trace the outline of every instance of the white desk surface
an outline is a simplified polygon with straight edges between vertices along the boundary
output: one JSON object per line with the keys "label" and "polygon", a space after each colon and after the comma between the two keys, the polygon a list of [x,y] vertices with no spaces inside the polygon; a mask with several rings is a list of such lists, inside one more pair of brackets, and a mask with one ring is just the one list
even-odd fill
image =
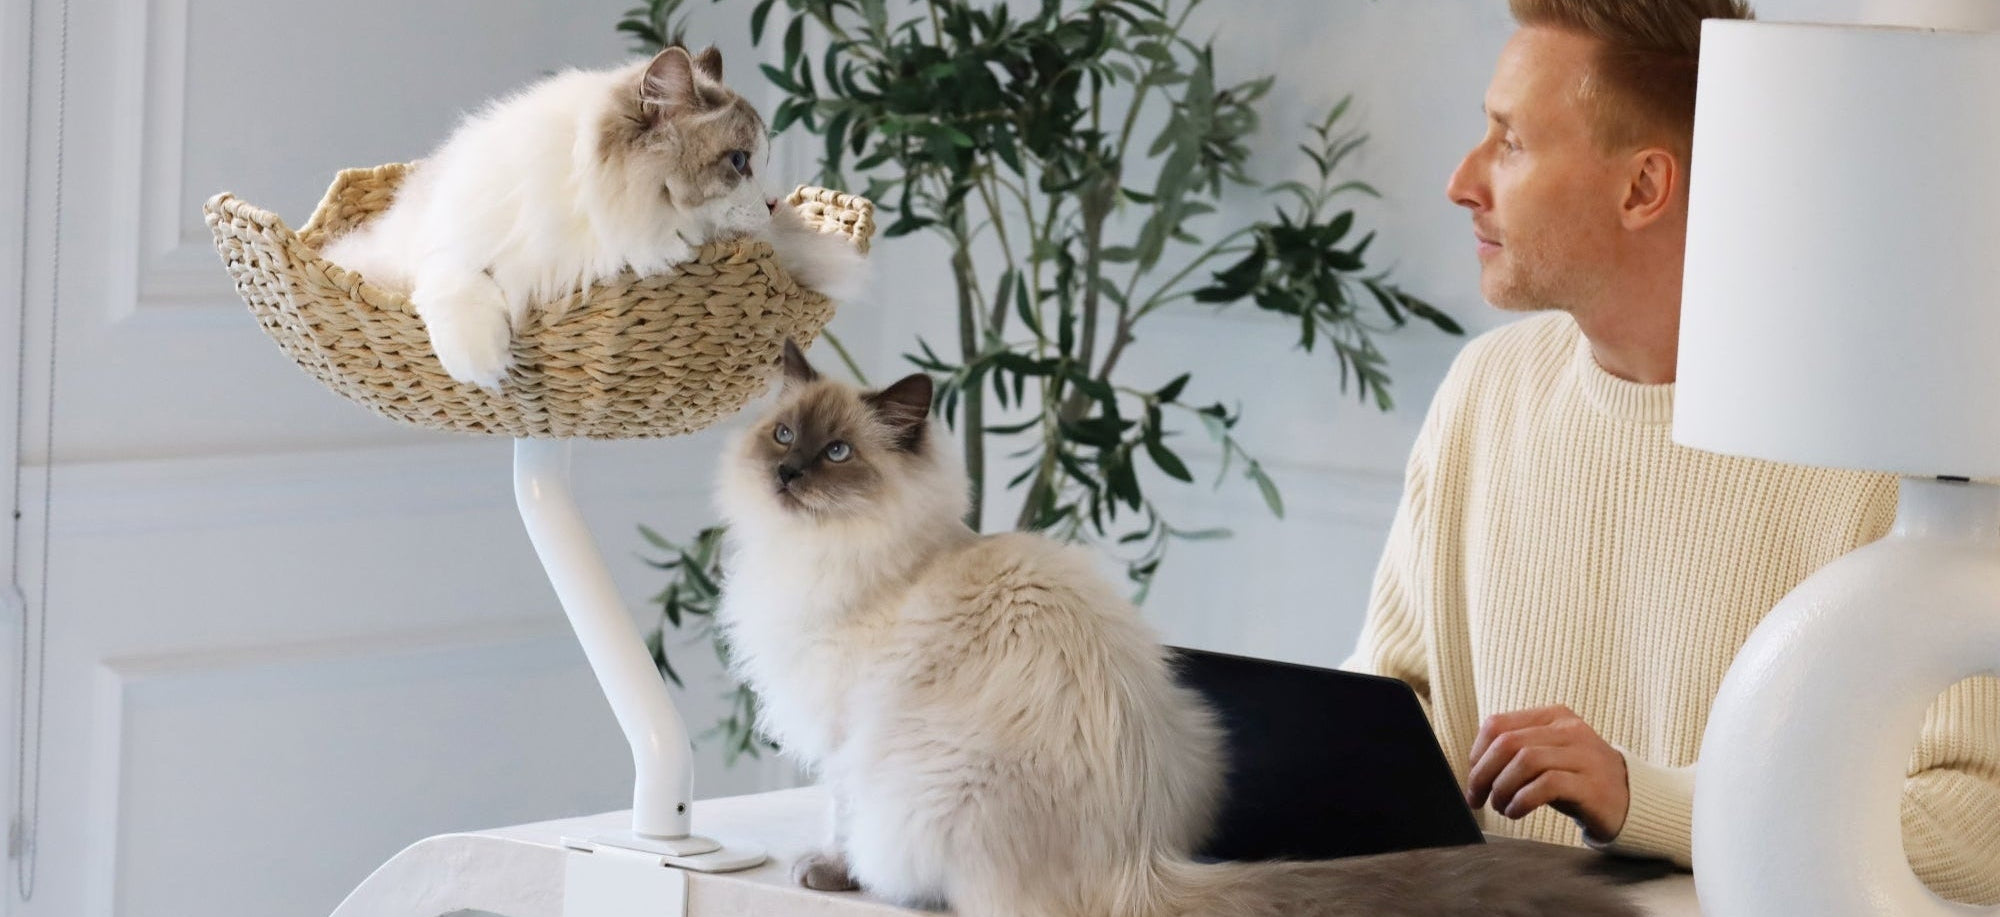
{"label": "white desk surface", "polygon": [[[629,827],[629,812],[608,813],[427,838],[405,849],[367,878],[335,911],[333,917],[431,917],[469,908],[508,917],[561,917],[566,849],[560,844],[563,836],[582,836]],[[790,863],[821,842],[827,801],[819,788],[810,787],[762,794],[698,801],[693,814],[693,832],[728,844],[745,842],[763,847],[771,857],[763,866],[728,874],[689,873],[689,917],[907,917],[921,913],[879,902],[862,893],[821,893],[801,888],[790,879]],[[1700,917],[1691,876],[1681,874],[1631,887],[1631,894],[1654,917]]]}

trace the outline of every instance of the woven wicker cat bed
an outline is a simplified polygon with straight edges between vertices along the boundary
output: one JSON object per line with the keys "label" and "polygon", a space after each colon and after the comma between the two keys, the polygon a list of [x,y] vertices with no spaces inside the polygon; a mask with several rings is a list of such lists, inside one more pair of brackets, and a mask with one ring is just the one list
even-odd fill
{"label": "woven wicker cat bed", "polygon": [[[815,338],[834,312],[826,297],[798,285],[779,267],[767,242],[746,239],[711,243],[669,274],[644,277],[627,274],[538,309],[514,338],[509,376],[497,393],[456,381],[445,373],[432,351],[427,333],[409,301],[319,257],[322,244],[388,206],[407,164],[341,171],[304,228],[295,234],[275,215],[222,192],[204,204],[205,218],[236,288],[268,334],[306,371],[338,393],[393,419],[429,428],[524,437],[634,438],[673,435],[699,430],[733,413],[766,387],[787,336],[803,344]],[[874,229],[872,204],[864,198],[803,186],[788,198],[813,226],[847,236],[864,254]]]}

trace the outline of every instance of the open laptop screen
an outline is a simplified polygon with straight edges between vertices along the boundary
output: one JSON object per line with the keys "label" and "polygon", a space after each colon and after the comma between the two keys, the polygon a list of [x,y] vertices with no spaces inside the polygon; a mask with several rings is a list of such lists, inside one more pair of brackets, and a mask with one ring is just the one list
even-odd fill
{"label": "open laptop screen", "polygon": [[1324,859],[1484,841],[1412,689],[1393,679],[1173,647],[1170,658],[1183,684],[1202,693],[1228,731],[1229,775],[1218,827],[1200,854],[1215,860]]}

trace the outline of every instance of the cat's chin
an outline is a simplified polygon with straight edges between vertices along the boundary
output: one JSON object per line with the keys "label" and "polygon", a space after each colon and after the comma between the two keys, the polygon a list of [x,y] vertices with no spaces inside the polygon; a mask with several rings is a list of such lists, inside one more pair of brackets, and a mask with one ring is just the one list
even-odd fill
{"label": "cat's chin", "polygon": [[777,489],[772,494],[771,503],[777,510],[789,516],[816,519],[823,518],[823,509],[790,489]]}

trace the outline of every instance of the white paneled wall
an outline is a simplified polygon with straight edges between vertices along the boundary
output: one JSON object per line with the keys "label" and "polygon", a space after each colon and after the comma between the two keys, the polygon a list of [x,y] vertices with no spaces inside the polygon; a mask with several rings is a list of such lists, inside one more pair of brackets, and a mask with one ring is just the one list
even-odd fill
{"label": "white paneled wall", "polygon": [[[0,194],[18,201],[24,159],[35,191],[30,212],[0,222],[6,309],[26,276],[26,407],[23,584],[34,611],[47,607],[47,679],[29,690],[44,706],[33,899],[23,902],[11,860],[0,913],[28,915],[321,915],[397,848],[431,834],[629,806],[630,754],[586,667],[514,513],[508,442],[406,430],[347,403],[307,379],[256,329],[210,247],[198,205],[226,189],[301,223],[338,167],[418,157],[442,137],[460,110],[561,66],[611,64],[626,53],[612,27],[624,4],[593,9],[529,0],[439,3],[257,3],[223,0],[9,0],[0,19]],[[675,533],[705,523],[716,433],[681,441],[578,445],[577,490],[623,592],[641,612],[659,577],[639,562],[641,521]],[[702,752],[697,793],[740,793],[784,778],[778,768],[722,768],[719,751]],[[698,34],[715,33],[734,71],[761,85],[741,22],[694,3]],[[681,700],[691,723],[707,724],[719,709],[712,654],[700,646],[681,652],[682,669],[701,681]],[[5,696],[12,739],[19,620],[7,617]],[[32,130],[25,109],[26,21],[35,21]],[[43,447],[51,350],[55,355],[52,449]],[[60,243],[59,311],[51,313],[49,271]],[[54,206],[58,139],[63,182],[60,224]],[[2,772],[12,810],[15,742]],[[44,473],[51,479],[48,519],[41,514]]]}
{"label": "white paneled wall", "polygon": [[[415,157],[439,140],[457,111],[560,66],[608,64],[626,50],[610,27],[625,6],[522,0],[309,3],[242,0],[0,0],[0,270],[0,322],[22,333],[0,341],[0,385],[22,409],[22,582],[33,618],[47,612],[46,679],[29,678],[29,699],[44,706],[34,898],[25,902],[10,858],[0,914],[39,917],[318,915],[400,846],[427,834],[625,807],[630,760],[513,513],[507,443],[403,430],[325,392],[283,358],[236,301],[199,220],[198,203],[225,189],[301,222],[337,168]],[[1287,354],[1291,330],[1255,317],[1189,309],[1152,319],[1130,359],[1135,380],[1200,369],[1190,396],[1244,404],[1243,436],[1284,486],[1290,513],[1275,521],[1247,485],[1184,489],[1170,503],[1183,524],[1234,527],[1236,539],[1176,547],[1147,611],[1174,641],[1326,664],[1347,654],[1421,410],[1460,342],[1423,329],[1387,342],[1400,410],[1384,416],[1339,395],[1327,355]],[[1256,166],[1265,178],[1286,177],[1302,124],[1353,91],[1353,123],[1373,136],[1352,170],[1386,194],[1362,212],[1397,280],[1480,330],[1504,319],[1479,304],[1465,219],[1440,194],[1445,175],[1478,131],[1481,89],[1509,25],[1499,0],[1264,0],[1210,7],[1224,78],[1278,73]],[[672,442],[579,445],[578,491],[623,590],[638,609],[660,580],[637,560],[639,522],[682,536],[711,520],[707,493],[720,433]],[[893,377],[915,334],[948,337],[950,285],[933,243],[894,239],[877,245],[878,296],[847,308],[835,324],[873,376]],[[748,2],[693,3],[694,37],[723,48],[732,78],[771,108],[746,37]],[[784,780],[782,767],[726,769],[705,749],[696,770],[698,795],[746,791]],[[0,772],[13,799],[21,616],[1,613],[11,663],[0,676],[10,741]],[[705,648],[679,656],[699,685],[680,698],[691,725],[712,722],[720,689]],[[1844,11],[1799,0],[1765,4],[1768,13],[1827,19]],[[813,146],[795,133],[777,146],[800,178]]]}

